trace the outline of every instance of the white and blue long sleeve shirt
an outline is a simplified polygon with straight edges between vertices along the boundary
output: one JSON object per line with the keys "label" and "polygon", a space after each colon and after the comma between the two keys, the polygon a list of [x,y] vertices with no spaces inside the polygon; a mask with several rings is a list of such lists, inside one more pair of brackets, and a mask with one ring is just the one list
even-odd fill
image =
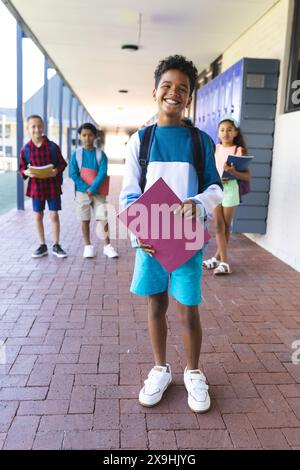
{"label": "white and blue long sleeve shirt", "polygon": [[[189,199],[203,206],[206,212],[211,213],[222,200],[223,194],[221,181],[215,163],[214,149],[211,140],[207,134],[201,131],[204,151],[203,174],[203,192],[198,193],[198,177],[193,162],[193,155],[192,142],[188,128],[179,126],[157,126],[152,142],[147,169],[145,191],[161,177],[182,201]],[[122,188],[120,196],[121,206],[126,207],[135,201],[142,193],[140,186],[141,168],[139,161],[140,137],[138,131],[131,136],[126,147],[126,155],[125,168]]]}

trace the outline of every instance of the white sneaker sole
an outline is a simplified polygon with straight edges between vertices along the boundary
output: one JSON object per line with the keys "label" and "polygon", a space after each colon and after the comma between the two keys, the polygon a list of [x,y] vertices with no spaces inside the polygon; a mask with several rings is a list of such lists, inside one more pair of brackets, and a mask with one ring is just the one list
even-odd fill
{"label": "white sneaker sole", "polygon": [[172,383],[172,378],[166,385],[163,391],[162,392],[160,397],[155,403],[149,404],[143,403],[139,398],[139,403],[143,406],[149,408],[151,408],[157,405],[162,400],[163,396],[164,393],[167,389]]}
{"label": "white sneaker sole", "polygon": [[52,251],[52,254],[57,257],[60,258],[66,258],[67,256],[67,254],[64,255],[58,254]]}
{"label": "white sneaker sole", "polygon": [[193,407],[188,404],[189,407],[191,411],[193,411],[195,413],[199,414],[203,414],[209,411],[211,407],[211,403],[209,403],[209,406],[205,409],[201,410],[195,409]]}
{"label": "white sneaker sole", "polygon": [[32,254],[32,258],[40,258],[44,256],[48,255],[48,251],[39,255]]}
{"label": "white sneaker sole", "polygon": [[115,255],[111,256],[105,253],[103,253],[104,255],[105,256],[109,258],[110,259],[114,259],[119,257],[119,255]]}
{"label": "white sneaker sole", "polygon": [[[209,397],[209,403],[208,407],[200,410],[193,408],[189,403],[188,401],[188,405],[191,411],[193,411],[195,413],[199,413],[199,414],[208,412],[210,410],[211,406],[211,400]],[[185,387],[185,388],[188,394],[189,394],[189,392],[185,384],[184,383]]]}

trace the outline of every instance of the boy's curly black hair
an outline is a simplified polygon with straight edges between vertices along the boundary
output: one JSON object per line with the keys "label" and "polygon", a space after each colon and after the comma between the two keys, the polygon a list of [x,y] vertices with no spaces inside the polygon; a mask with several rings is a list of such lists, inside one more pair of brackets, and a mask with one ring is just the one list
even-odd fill
{"label": "boy's curly black hair", "polygon": [[193,93],[198,74],[198,71],[192,61],[188,61],[185,56],[179,55],[174,55],[166,58],[159,62],[154,74],[155,80],[155,88],[157,89],[158,85],[163,74],[167,71],[173,69],[179,70],[187,75],[189,79],[190,85],[190,96]]}
{"label": "boy's curly black hair", "polygon": [[89,123],[83,123],[78,129],[78,134],[82,134],[80,133],[84,130],[90,130],[97,138],[98,131],[97,133],[97,129],[93,124]]}

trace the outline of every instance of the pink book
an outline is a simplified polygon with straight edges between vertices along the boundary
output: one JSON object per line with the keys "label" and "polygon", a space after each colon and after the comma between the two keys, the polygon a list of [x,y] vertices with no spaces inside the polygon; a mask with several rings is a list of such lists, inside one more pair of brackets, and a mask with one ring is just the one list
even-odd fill
{"label": "pink book", "polygon": [[[81,167],[80,175],[82,179],[86,184],[91,185],[94,181],[97,176],[98,173],[99,172],[93,169]],[[98,194],[103,195],[108,195],[109,191],[109,186],[110,178],[108,175],[101,185],[98,190]]]}
{"label": "pink book", "polygon": [[197,253],[210,238],[209,232],[204,231],[204,226],[198,220],[194,219],[188,220],[181,215],[175,215],[174,210],[182,202],[161,177],[153,185],[132,204],[118,214],[118,218],[126,225],[130,232],[134,233],[143,243],[151,245],[155,251],[154,256],[169,273],[173,271],[185,263]]}

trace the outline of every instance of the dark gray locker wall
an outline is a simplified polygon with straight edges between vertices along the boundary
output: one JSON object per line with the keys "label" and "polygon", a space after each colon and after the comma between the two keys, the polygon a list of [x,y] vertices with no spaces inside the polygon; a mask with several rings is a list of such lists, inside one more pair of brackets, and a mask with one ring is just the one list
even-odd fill
{"label": "dark gray locker wall", "polygon": [[255,59],[245,58],[243,62],[243,78],[241,108],[240,125],[244,134],[249,154],[255,156],[251,169],[252,176],[250,193],[243,197],[243,203],[237,208],[233,223],[233,232],[258,233],[262,234],[266,233],[271,172],[272,164],[273,142],[276,108],[279,67],[279,61],[272,59]]}
{"label": "dark gray locker wall", "polygon": [[207,133],[218,143],[217,126],[223,114],[231,113],[240,124],[244,134],[249,154],[255,157],[251,166],[252,177],[251,186],[251,192],[243,198],[243,202],[237,209],[233,223],[233,232],[259,233],[264,234],[266,230],[273,148],[273,140],[276,106],[279,65],[279,61],[272,59],[261,59],[243,58],[206,85],[197,90],[195,114],[195,125]]}

